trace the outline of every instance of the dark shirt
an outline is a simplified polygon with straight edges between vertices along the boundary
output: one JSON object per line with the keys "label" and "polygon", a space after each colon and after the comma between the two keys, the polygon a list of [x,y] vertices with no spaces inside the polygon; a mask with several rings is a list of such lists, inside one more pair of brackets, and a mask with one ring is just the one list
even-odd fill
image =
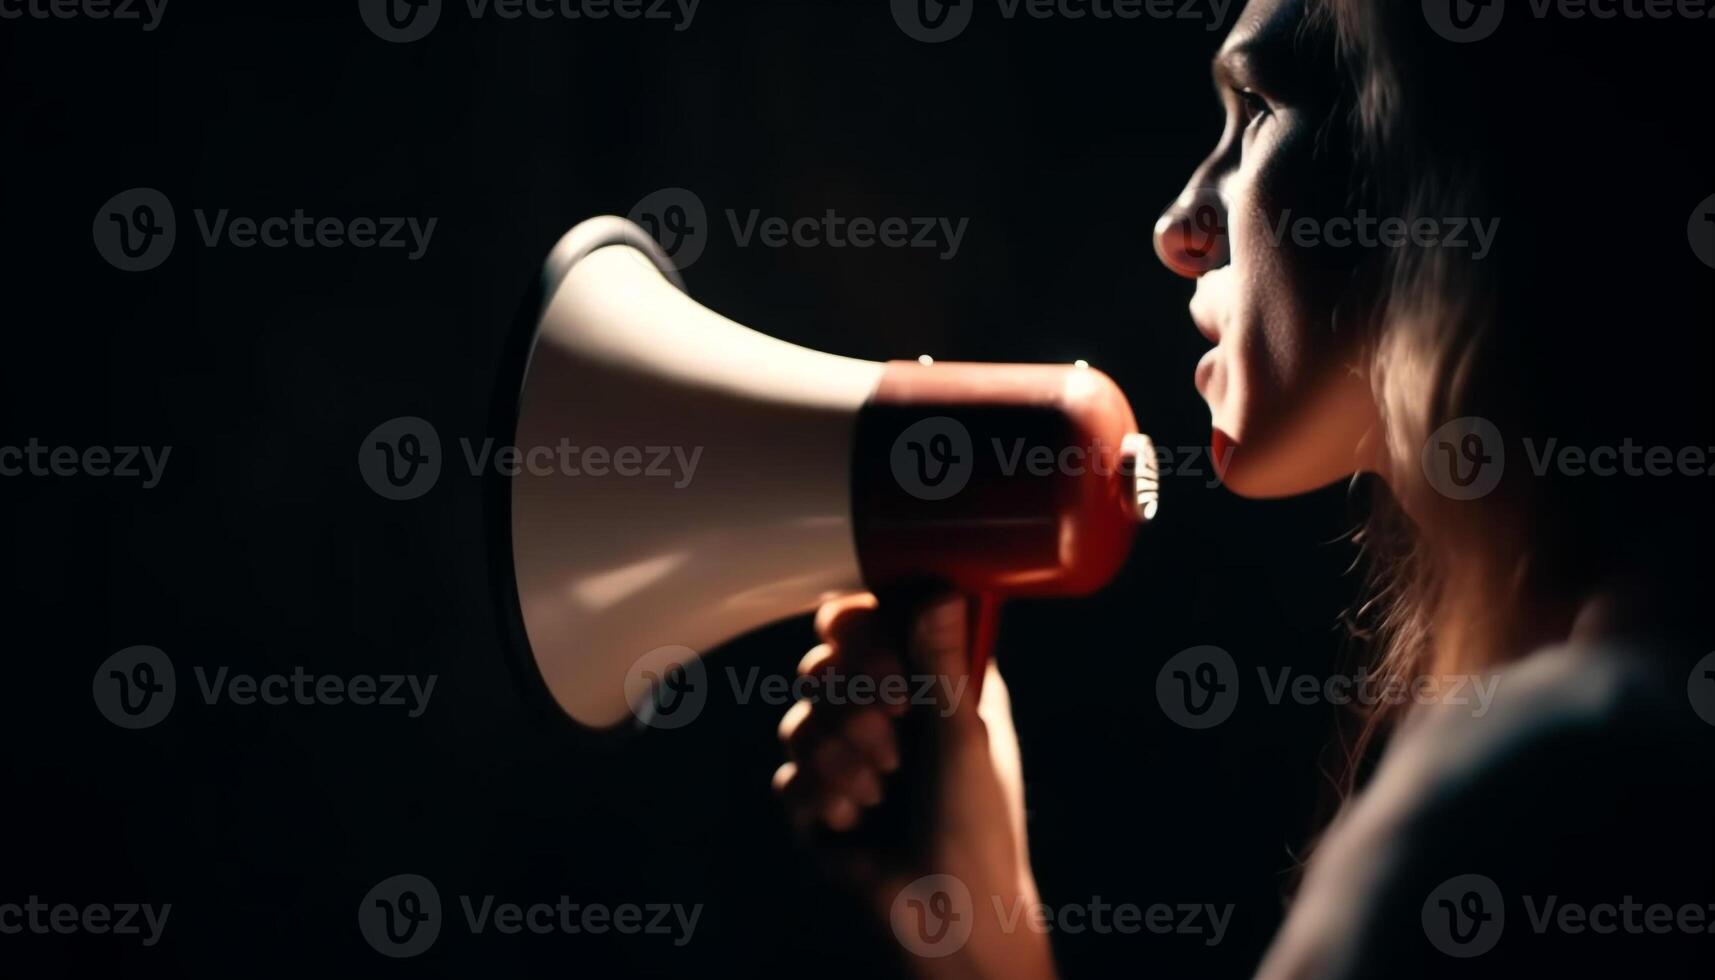
{"label": "dark shirt", "polygon": [[1425,709],[1394,737],[1370,782],[1336,823],[1310,864],[1304,886],[1259,975],[1266,978],[1548,977],[1715,977],[1715,676],[1715,660],[1702,651],[1665,652],[1652,646],[1605,644],[1545,649],[1500,672],[1490,707],[1438,705]]}

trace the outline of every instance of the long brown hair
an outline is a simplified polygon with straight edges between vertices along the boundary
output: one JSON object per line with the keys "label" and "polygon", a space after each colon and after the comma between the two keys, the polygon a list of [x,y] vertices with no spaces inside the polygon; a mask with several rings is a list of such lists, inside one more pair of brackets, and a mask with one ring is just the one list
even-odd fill
{"label": "long brown hair", "polygon": [[[1304,30],[1331,54],[1338,80],[1329,122],[1349,150],[1349,205],[1407,218],[1484,218],[1501,222],[1491,254],[1444,248],[1381,249],[1355,269],[1336,324],[1362,324],[1384,429],[1386,486],[1379,485],[1361,532],[1370,597],[1354,618],[1379,681],[1486,671],[1566,636],[1580,603],[1597,590],[1621,586],[1683,603],[1704,593],[1690,580],[1707,581],[1712,480],[1699,474],[1594,476],[1552,463],[1560,447],[1711,447],[1710,369],[1714,275],[1688,247],[1686,225],[1699,201],[1715,191],[1707,117],[1708,74],[1691,55],[1705,26],[1538,18],[1518,3],[1492,38],[1460,44],[1435,34],[1418,0],[1307,0]],[[1499,434],[1502,476],[1492,492],[1462,500],[1439,490],[1422,460],[1433,433],[1454,420],[1479,418]],[[1348,789],[1373,739],[1400,716],[1385,705],[1366,717],[1345,759]]]}

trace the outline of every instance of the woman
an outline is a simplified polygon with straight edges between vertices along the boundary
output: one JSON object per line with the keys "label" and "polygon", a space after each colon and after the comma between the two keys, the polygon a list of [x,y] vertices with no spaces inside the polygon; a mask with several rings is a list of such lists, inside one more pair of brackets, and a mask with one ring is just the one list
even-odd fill
{"label": "woman", "polygon": [[[1156,252],[1171,271],[1196,280],[1190,318],[1214,346],[1195,369],[1227,486],[1245,497],[1284,497],[1359,475],[1375,494],[1361,539],[1373,589],[1359,619],[1380,677],[1401,682],[1497,672],[1496,701],[1483,717],[1445,703],[1367,719],[1375,766],[1313,849],[1284,925],[1257,972],[1267,978],[1545,973],[1560,967],[1709,976],[1715,969],[1715,835],[1711,829],[1715,678],[1701,610],[1709,545],[1711,271],[1686,242],[1715,183],[1707,151],[1710,20],[1571,18],[1561,6],[1515,5],[1493,36],[1459,43],[1446,35],[1487,8],[1384,0],[1252,0],[1214,61],[1226,130],[1156,229]],[[969,935],[951,950],[906,943],[915,972],[927,977],[1053,977],[1046,936],[996,920],[989,907],[1037,899],[1027,851],[1019,758],[1004,685],[991,667],[981,705],[954,703],[926,733],[883,710],[796,704],[780,727],[790,757],[774,780],[796,822],[819,833],[884,913],[926,915],[948,875],[972,895]],[[953,599],[890,610],[866,595],[824,606],[803,670],[958,673],[963,663],[963,605]],[[907,847],[864,833],[872,809],[905,787],[889,776],[914,757],[935,762],[925,842]]]}

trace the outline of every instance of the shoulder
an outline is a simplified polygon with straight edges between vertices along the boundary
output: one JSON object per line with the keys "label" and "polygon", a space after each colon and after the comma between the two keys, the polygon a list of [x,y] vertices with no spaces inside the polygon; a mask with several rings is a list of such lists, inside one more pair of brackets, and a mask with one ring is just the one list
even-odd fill
{"label": "shoulder", "polygon": [[[1410,839],[1412,832],[1433,827],[1474,807],[1507,806],[1515,814],[1654,782],[1695,784],[1715,761],[1715,715],[1707,722],[1699,713],[1693,658],[1639,643],[1608,643],[1547,647],[1495,673],[1446,679],[1435,689],[1438,696],[1395,734],[1369,786],[1355,799],[1332,837]],[[1558,826],[1580,817],[1574,813],[1558,815]]]}
{"label": "shoulder", "polygon": [[1681,655],[1637,642],[1556,646],[1542,650],[1492,674],[1450,679],[1442,689],[1450,693],[1463,686],[1471,693],[1429,704],[1397,734],[1378,769],[1372,795],[1387,798],[1377,809],[1414,811],[1482,790],[1500,775],[1515,783],[1521,767],[1574,765],[1586,778],[1643,773],[1625,753],[1644,750],[1650,742],[1709,745],[1715,726],[1699,717],[1690,682],[1694,662]]}
{"label": "shoulder", "polygon": [[[1429,928],[1436,889],[1481,880],[1521,919],[1526,896],[1615,892],[1615,896],[1708,887],[1715,882],[1715,849],[1706,816],[1715,797],[1715,710],[1706,722],[1697,701],[1697,659],[1642,644],[1607,643],[1546,648],[1492,675],[1463,679],[1465,696],[1443,684],[1446,698],[1425,706],[1394,738],[1366,790],[1353,799],[1317,849],[1296,903],[1268,963],[1321,964],[1313,975],[1358,976],[1401,947],[1439,957]],[[1566,952],[1539,936],[1530,955],[1540,958]],[[1483,964],[1498,971],[1507,959],[1490,957]],[[1527,943],[1510,930],[1515,951]]]}

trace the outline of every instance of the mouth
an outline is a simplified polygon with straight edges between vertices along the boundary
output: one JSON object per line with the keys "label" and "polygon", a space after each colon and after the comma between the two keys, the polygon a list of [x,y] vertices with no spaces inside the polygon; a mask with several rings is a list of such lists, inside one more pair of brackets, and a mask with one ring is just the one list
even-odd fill
{"label": "mouth", "polygon": [[1225,479],[1233,453],[1238,447],[1237,441],[1219,428],[1214,428],[1211,433],[1210,453],[1217,476],[1221,479]]}
{"label": "mouth", "polygon": [[1217,377],[1220,360],[1221,324],[1226,320],[1225,311],[1230,283],[1228,270],[1223,268],[1211,271],[1200,278],[1188,306],[1189,315],[1199,334],[1214,345],[1202,355],[1196,366],[1194,380],[1196,389],[1206,402],[1213,404],[1212,396],[1218,397],[1223,385]]}
{"label": "mouth", "polygon": [[1192,321],[1199,333],[1214,346],[1204,353],[1196,365],[1194,377],[1196,390],[1207,400],[1209,393],[1209,386],[1217,364],[1220,338],[1221,334],[1215,318],[1208,308],[1208,300],[1200,294],[1193,296],[1190,305],[1190,313]]}
{"label": "mouth", "polygon": [[1198,332],[1212,344],[1219,344],[1221,336],[1220,324],[1225,318],[1223,314],[1232,287],[1229,268],[1222,268],[1210,272],[1199,278],[1188,305],[1190,317]]}
{"label": "mouth", "polygon": [[1214,344],[1218,344],[1220,340],[1220,331],[1213,318],[1198,310],[1193,300],[1191,315],[1192,320],[1198,331],[1204,338]]}
{"label": "mouth", "polygon": [[1196,390],[1206,400],[1209,396],[1209,385],[1215,370],[1218,354],[1218,348],[1211,348],[1201,357],[1196,366],[1194,374],[1194,382]]}

